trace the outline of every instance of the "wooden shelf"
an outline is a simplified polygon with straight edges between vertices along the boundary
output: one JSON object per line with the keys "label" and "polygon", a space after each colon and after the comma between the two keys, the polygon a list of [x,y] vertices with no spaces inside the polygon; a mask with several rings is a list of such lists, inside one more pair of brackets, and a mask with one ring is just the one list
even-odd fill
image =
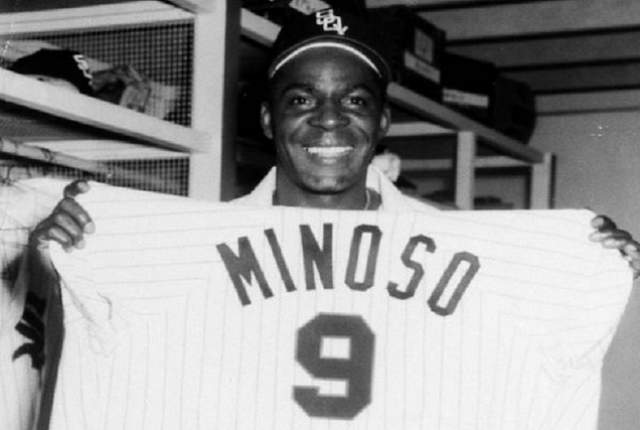
{"label": "wooden shelf", "polygon": [[[450,170],[455,167],[454,161],[450,159],[402,159],[402,172],[435,171]],[[491,168],[507,168],[530,167],[530,163],[503,156],[490,156],[488,157],[475,157],[473,164],[476,169]]]}
{"label": "wooden shelf", "polygon": [[[0,69],[0,99],[7,102],[91,127],[103,132],[108,132],[132,139],[152,144],[162,148],[186,152],[205,152],[209,145],[209,138],[207,134],[190,128],[165,121],[126,108],[51,85],[43,82],[2,69]],[[59,131],[60,139],[69,139],[69,126],[61,125]],[[51,126],[52,135],[46,136],[49,140],[56,140],[56,130]]]}
{"label": "wooden shelf", "polygon": [[217,0],[166,0],[166,1],[191,12],[203,13],[212,10],[216,1]]}
{"label": "wooden shelf", "polygon": [[419,121],[415,122],[410,122],[392,123],[388,131],[387,137],[402,137],[425,136],[452,135],[456,133],[456,130],[447,128],[423,121]]}
{"label": "wooden shelf", "polygon": [[[396,83],[391,83],[388,90],[388,97],[392,103],[410,111],[434,125],[441,126],[430,129],[430,133],[441,133],[463,131],[468,131],[474,133],[487,145],[507,155],[529,162],[538,163],[543,161],[543,153],[524,145],[524,144],[471,119],[441,104],[404,87]],[[266,46],[270,46],[277,34],[279,26],[243,8],[241,18],[242,35]]]}
{"label": "wooden shelf", "polygon": [[151,0],[137,0],[123,3],[52,9],[36,11],[21,12],[17,7],[15,12],[5,13],[0,13],[0,35],[6,36],[9,40],[17,35],[24,33],[81,29],[163,22],[187,19],[191,19],[195,16],[189,9],[190,3],[194,9],[200,4],[207,4],[208,0],[174,0],[174,4],[181,4],[180,8],[163,1]]}
{"label": "wooden shelf", "polygon": [[183,152],[173,151],[152,146],[136,144],[124,141],[112,140],[101,140],[91,139],[89,140],[70,140],[48,141],[24,141],[24,145],[45,149],[53,154],[59,153],[85,160],[98,161],[150,160],[156,160],[188,158],[190,154]]}
{"label": "wooden shelf", "polygon": [[451,129],[471,132],[475,134],[489,146],[503,153],[525,161],[536,163],[543,162],[543,153],[527,146],[522,143],[471,119],[439,103],[395,83],[390,83],[388,91],[390,101],[434,123]]}
{"label": "wooden shelf", "polygon": [[279,31],[280,26],[244,8],[241,11],[241,34],[246,37],[268,47],[272,45]]}

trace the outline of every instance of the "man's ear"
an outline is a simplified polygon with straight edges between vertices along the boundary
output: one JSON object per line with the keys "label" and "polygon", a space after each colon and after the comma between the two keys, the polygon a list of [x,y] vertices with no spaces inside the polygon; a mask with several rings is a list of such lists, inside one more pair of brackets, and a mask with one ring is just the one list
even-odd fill
{"label": "man's ear", "polygon": [[391,112],[388,103],[385,103],[383,106],[380,118],[379,127],[379,134],[378,139],[385,137],[389,129],[391,122]]}
{"label": "man's ear", "polygon": [[274,135],[272,125],[272,117],[271,113],[270,108],[267,102],[262,102],[260,110],[260,121],[263,132],[266,137],[273,140]]}

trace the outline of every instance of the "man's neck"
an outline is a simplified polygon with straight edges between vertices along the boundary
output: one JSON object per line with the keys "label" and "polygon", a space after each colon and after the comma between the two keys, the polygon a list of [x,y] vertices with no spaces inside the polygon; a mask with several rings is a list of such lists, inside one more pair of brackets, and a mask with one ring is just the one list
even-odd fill
{"label": "man's neck", "polygon": [[364,180],[356,184],[348,189],[338,193],[318,193],[305,190],[294,184],[281,174],[276,175],[276,190],[273,197],[273,205],[327,209],[366,210],[371,203],[366,188],[366,184]]}

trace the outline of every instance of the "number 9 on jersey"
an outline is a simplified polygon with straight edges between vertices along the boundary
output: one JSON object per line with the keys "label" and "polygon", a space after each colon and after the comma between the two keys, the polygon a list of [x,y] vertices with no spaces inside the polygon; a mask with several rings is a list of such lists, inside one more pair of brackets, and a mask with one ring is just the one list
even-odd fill
{"label": "number 9 on jersey", "polygon": [[[320,395],[318,387],[313,386],[293,386],[293,398],[309,416],[339,419],[352,419],[370,403],[373,371],[374,334],[364,320],[359,316],[320,313],[297,331],[296,359],[307,372],[317,378],[345,381],[346,387],[346,396]],[[348,340],[349,353],[347,358],[324,357],[322,353],[324,341],[335,338]]]}

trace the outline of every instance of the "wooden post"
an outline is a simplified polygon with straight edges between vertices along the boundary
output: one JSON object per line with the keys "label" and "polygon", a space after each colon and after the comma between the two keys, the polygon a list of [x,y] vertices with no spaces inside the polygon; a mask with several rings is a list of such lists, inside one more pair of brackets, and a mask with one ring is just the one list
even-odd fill
{"label": "wooden post", "polygon": [[545,152],[542,163],[537,163],[532,165],[530,199],[530,209],[548,209],[552,207],[553,181],[553,154]]}
{"label": "wooden post", "polygon": [[235,189],[235,155],[234,151],[235,129],[236,78],[238,69],[238,50],[230,47],[239,44],[240,34],[240,2],[220,0],[215,3],[210,11],[195,15],[194,33],[192,112],[192,127],[207,132],[211,138],[209,151],[192,155],[190,161],[189,196],[209,200],[226,200],[233,197]]}
{"label": "wooden post", "polygon": [[455,204],[459,209],[468,210],[473,209],[474,189],[475,166],[476,144],[476,137],[473,132],[458,132],[455,171]]}

